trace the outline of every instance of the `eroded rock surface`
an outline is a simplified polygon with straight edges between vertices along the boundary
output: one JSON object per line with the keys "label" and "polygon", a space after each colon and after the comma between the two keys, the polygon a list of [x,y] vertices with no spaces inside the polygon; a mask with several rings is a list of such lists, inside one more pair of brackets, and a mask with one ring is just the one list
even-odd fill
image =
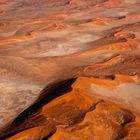
{"label": "eroded rock surface", "polygon": [[[139,81],[140,72],[140,4],[139,0],[47,0],[0,0],[0,135],[1,139],[16,140],[22,140],[26,139],[33,140],[37,140],[45,138],[52,140],[94,140],[117,140],[121,139],[128,140],[140,140],[140,117],[140,105],[139,101],[140,97],[140,79]],[[60,84],[75,78],[77,79],[71,87]],[[61,88],[55,91],[56,86]],[[63,87],[70,89],[65,91]],[[27,110],[28,113],[21,113]]]}

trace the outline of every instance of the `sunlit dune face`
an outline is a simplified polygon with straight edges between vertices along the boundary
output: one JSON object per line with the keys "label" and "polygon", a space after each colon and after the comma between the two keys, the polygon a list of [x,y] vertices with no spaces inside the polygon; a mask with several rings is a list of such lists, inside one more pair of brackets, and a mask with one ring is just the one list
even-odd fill
{"label": "sunlit dune face", "polygon": [[4,3],[8,1],[9,0],[0,0],[0,3]]}

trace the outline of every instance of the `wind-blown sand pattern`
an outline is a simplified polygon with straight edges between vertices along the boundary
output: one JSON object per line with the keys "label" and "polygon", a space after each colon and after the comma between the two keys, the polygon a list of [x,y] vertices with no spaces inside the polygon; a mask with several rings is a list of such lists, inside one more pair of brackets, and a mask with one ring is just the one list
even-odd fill
{"label": "wind-blown sand pattern", "polygon": [[98,140],[140,140],[140,45],[140,0],[0,0],[0,139],[13,140]]}

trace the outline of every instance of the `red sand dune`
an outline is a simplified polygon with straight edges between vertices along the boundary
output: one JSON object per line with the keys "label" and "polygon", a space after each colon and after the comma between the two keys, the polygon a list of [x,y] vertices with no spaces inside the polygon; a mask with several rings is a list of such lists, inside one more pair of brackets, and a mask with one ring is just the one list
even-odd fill
{"label": "red sand dune", "polygon": [[46,139],[53,140],[140,140],[140,104],[139,102],[140,96],[140,19],[139,0],[46,0],[0,0],[0,139],[13,140],[42,140]]}

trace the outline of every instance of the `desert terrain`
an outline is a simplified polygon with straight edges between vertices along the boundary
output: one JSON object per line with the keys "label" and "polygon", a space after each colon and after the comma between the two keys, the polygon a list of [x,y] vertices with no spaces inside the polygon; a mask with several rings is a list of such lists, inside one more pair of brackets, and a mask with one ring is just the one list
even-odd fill
{"label": "desert terrain", "polygon": [[140,140],[140,0],[0,0],[0,140]]}

